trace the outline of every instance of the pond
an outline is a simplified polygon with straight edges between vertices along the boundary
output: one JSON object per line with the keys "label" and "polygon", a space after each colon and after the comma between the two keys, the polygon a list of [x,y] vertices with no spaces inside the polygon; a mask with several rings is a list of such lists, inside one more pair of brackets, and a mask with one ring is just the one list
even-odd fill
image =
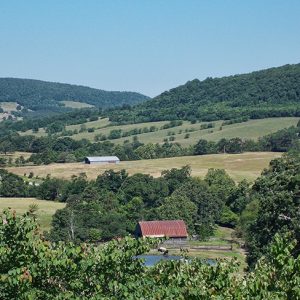
{"label": "pond", "polygon": [[[145,259],[144,265],[148,267],[148,266],[152,266],[159,262],[163,260],[177,260],[184,259],[180,256],[172,255],[167,256],[159,255],[140,255],[135,258]],[[215,260],[209,259],[205,259],[204,261],[210,265],[214,265],[216,263]]]}

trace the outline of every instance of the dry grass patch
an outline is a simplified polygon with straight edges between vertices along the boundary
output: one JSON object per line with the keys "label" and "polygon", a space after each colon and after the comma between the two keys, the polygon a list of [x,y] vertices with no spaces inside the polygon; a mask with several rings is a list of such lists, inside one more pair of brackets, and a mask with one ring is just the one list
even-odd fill
{"label": "dry grass patch", "polygon": [[64,178],[68,179],[75,175],[85,172],[89,179],[94,179],[100,174],[109,169],[117,170],[126,169],[131,174],[140,173],[149,174],[155,177],[159,177],[162,170],[174,168],[179,168],[186,165],[190,165],[192,169],[192,175],[203,177],[207,172],[209,168],[216,168],[225,169],[232,178],[237,181],[244,179],[251,181],[255,180],[261,173],[262,170],[268,166],[270,161],[275,158],[280,157],[282,153],[266,152],[251,152],[239,154],[217,154],[198,156],[187,156],[170,158],[134,161],[123,161],[115,165],[111,164],[89,165],[82,163],[54,164],[39,166],[9,167],[7,170],[21,176],[25,173],[33,172],[35,176],[46,177],[48,173],[53,177]]}
{"label": "dry grass patch", "polygon": [[26,159],[27,159],[33,154],[29,152],[25,152],[15,151],[17,152],[8,153],[5,155],[4,153],[0,153],[0,157],[2,158],[6,158],[7,159],[12,158],[14,161],[17,157],[18,158],[22,156]]}

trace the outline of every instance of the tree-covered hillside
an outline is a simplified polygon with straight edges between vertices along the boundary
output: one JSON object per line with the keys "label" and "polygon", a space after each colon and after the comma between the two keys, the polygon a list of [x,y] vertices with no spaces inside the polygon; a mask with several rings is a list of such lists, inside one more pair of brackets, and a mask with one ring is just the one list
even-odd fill
{"label": "tree-covered hillside", "polygon": [[268,69],[251,73],[220,78],[208,78],[202,81],[197,79],[190,81],[183,85],[165,92],[158,96],[137,106],[133,109],[113,110],[110,114],[111,121],[126,122],[157,121],[162,120],[180,119],[210,121],[221,119],[232,119],[243,116],[255,119],[259,118],[283,116],[296,116],[300,115],[300,64],[295,65],[287,65],[280,67]]}
{"label": "tree-covered hillside", "polygon": [[60,101],[71,100],[91,104],[101,108],[105,108],[117,106],[121,106],[125,104],[133,105],[148,99],[148,97],[138,93],[132,92],[106,91],[82,86],[58,83],[27,79],[7,78],[0,78],[0,102],[16,102],[28,109],[35,111],[60,111],[67,110]]}

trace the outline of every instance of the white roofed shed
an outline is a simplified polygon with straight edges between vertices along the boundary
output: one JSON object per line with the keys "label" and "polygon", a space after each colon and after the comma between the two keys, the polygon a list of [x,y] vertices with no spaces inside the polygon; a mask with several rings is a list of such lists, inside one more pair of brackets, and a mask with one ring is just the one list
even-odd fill
{"label": "white roofed shed", "polygon": [[87,164],[105,164],[107,163],[116,164],[120,162],[120,159],[116,156],[98,156],[94,157],[86,157],[84,161]]}

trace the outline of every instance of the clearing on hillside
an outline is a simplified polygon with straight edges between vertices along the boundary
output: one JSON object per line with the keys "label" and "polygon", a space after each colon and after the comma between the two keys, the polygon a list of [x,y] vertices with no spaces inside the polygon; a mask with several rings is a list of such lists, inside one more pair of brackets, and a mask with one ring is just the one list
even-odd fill
{"label": "clearing on hillside", "polygon": [[[196,144],[199,139],[205,139],[211,141],[217,141],[223,138],[230,138],[239,137],[243,139],[250,139],[257,140],[258,138],[288,127],[297,125],[299,118],[295,117],[287,117],[285,118],[273,118],[250,120],[245,122],[222,126],[223,121],[212,121],[214,128],[200,129],[205,124],[208,122],[192,124],[187,121],[183,121],[182,125],[162,130],[162,126],[170,122],[167,121],[140,123],[136,124],[118,125],[112,125],[107,118],[81,124],[66,126],[66,130],[73,130],[77,129],[78,133],[71,136],[73,139],[78,140],[85,138],[94,143],[96,136],[106,136],[108,139],[112,130],[121,130],[120,137],[108,140],[117,144],[123,144],[125,140],[132,140],[133,135],[123,136],[130,131],[139,130],[142,132],[137,134],[138,140],[144,143],[162,143],[166,141],[173,142],[177,142],[184,146],[188,146]],[[37,136],[44,136],[48,134],[41,127],[38,132],[34,133],[30,130],[19,134],[24,135],[33,134]],[[86,131],[90,128],[94,128],[92,132]],[[150,131],[150,127],[155,127],[155,130]],[[85,130],[81,131],[83,125]]]}
{"label": "clearing on hillside", "polygon": [[77,109],[86,108],[90,108],[95,106],[87,103],[80,102],[70,101],[65,100],[67,101],[61,101],[65,106],[66,107]]}
{"label": "clearing on hillside", "polygon": [[83,163],[78,163],[52,164],[45,166],[35,166],[13,167],[5,168],[9,171],[21,176],[25,173],[33,172],[35,176],[46,177],[49,173],[52,177],[65,178],[70,178],[74,175],[78,175],[85,172],[89,179],[94,179],[100,174],[109,169],[117,170],[126,169],[131,174],[140,173],[149,174],[155,177],[160,176],[162,170],[174,168],[179,168],[188,164],[192,169],[192,175],[204,177],[209,168],[216,168],[225,169],[234,180],[239,181],[245,179],[252,181],[258,177],[263,169],[267,167],[272,159],[280,157],[282,153],[266,152],[249,152],[240,154],[217,154],[197,156],[188,156],[169,158],[147,160],[129,161],[122,161],[118,164],[114,165],[109,164],[99,165],[87,165]]}
{"label": "clearing on hillside", "polygon": [[2,113],[0,113],[0,121],[2,121],[4,117],[6,118],[11,115],[11,112],[16,111],[17,111],[17,109],[18,103],[14,102],[0,102],[0,108],[2,108],[4,112]]}
{"label": "clearing on hillside", "polygon": [[16,211],[16,213],[20,215],[24,213],[29,210],[29,205],[36,204],[38,209],[36,213],[38,222],[40,225],[42,230],[49,230],[51,226],[51,222],[52,216],[56,211],[57,209],[61,209],[65,207],[65,203],[61,203],[52,201],[43,200],[39,200],[35,198],[8,198],[0,197],[0,210],[1,212],[5,209],[9,207]]}
{"label": "clearing on hillside", "polygon": [[5,155],[4,153],[0,153],[0,158],[10,159],[10,158],[14,161],[16,159],[21,157],[22,156],[25,158],[23,159],[27,159],[33,154],[29,152],[23,152],[17,151],[15,152],[10,152]]}

